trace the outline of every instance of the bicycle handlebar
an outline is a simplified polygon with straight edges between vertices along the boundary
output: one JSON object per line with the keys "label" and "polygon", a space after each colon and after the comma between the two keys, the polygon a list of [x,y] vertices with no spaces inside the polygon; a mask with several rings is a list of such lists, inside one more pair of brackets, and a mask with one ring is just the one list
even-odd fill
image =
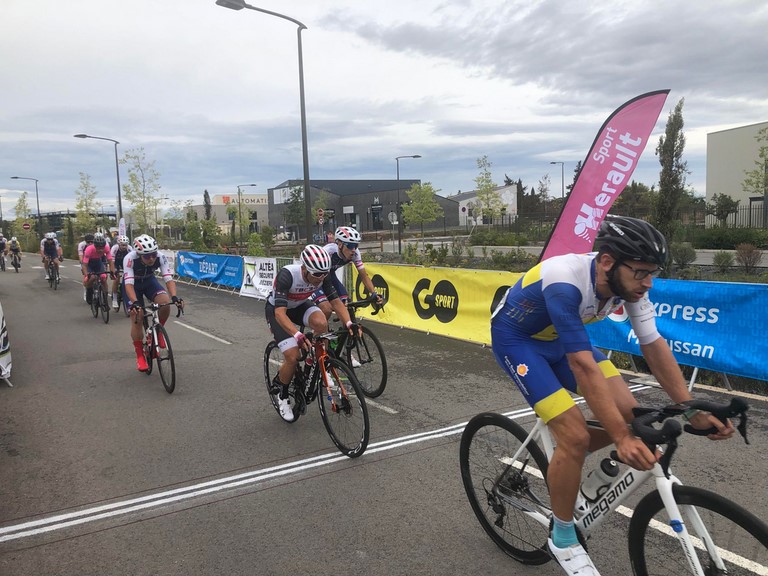
{"label": "bicycle handlebar", "polygon": [[386,302],[378,303],[378,296],[372,294],[360,300],[347,302],[346,306],[353,309],[366,307],[370,305],[373,307],[374,311],[371,315],[376,315],[379,311],[383,310]]}

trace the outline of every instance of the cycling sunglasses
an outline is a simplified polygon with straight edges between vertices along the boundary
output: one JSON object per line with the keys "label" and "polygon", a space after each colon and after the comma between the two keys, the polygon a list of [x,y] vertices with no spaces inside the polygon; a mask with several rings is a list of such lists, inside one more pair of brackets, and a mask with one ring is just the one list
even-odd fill
{"label": "cycling sunglasses", "polygon": [[155,258],[159,255],[158,254],[157,252],[151,252],[153,253],[143,254],[140,255],[142,259],[150,259]]}
{"label": "cycling sunglasses", "polygon": [[307,269],[308,274],[316,278],[322,278],[328,275],[328,273],[326,272],[311,272],[308,270]]}
{"label": "cycling sunglasses", "polygon": [[358,244],[352,243],[343,243],[343,247],[344,246],[350,250],[355,250],[358,248]]}

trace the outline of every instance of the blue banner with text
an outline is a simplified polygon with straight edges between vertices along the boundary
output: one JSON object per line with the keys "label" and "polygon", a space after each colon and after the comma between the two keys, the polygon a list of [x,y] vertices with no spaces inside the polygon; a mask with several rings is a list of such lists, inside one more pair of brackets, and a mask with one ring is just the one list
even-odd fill
{"label": "blue banner with text", "polygon": [[243,260],[241,256],[198,253],[180,251],[177,255],[177,274],[197,280],[201,280],[237,288],[241,288],[243,273]]}
{"label": "blue banner with text", "polygon": [[[768,364],[762,360],[766,349],[766,333],[762,314],[768,309],[768,289],[762,284],[728,283],[656,279],[649,296],[654,305],[658,330],[668,343],[679,363],[708,370],[768,381]],[[593,343],[597,347],[640,355],[640,348],[625,311],[621,308],[607,320],[586,325]]]}

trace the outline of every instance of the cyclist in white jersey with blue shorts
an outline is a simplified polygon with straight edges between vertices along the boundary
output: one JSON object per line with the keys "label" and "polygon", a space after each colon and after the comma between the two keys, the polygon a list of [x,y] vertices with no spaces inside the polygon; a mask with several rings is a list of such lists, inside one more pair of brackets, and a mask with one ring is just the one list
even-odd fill
{"label": "cyclist in white jersey with blue shorts", "polygon": [[[692,399],[685,381],[670,348],[656,329],[654,308],[648,297],[653,278],[662,271],[668,257],[666,240],[653,226],[641,220],[625,217],[609,217],[601,226],[596,242],[597,253],[570,254],[549,258],[528,271],[507,293],[493,314],[491,324],[492,347],[497,361],[512,379],[538,416],[546,422],[557,443],[547,474],[553,514],[553,525],[548,544],[553,557],[568,575],[592,576],[600,575],[577,537],[572,514],[580,485],[582,469],[586,454],[614,442],[621,461],[637,469],[648,470],[657,459],[626,425],[632,418],[632,409],[637,403],[617,369],[605,355],[592,345],[584,324],[604,319],[623,305],[651,371],[672,400],[677,403]],[[690,410],[686,415],[697,429],[717,428],[709,439],[726,439],[735,432],[731,422],[725,425],[709,414]],[[585,419],[569,392],[581,394],[606,432],[588,431]]]}

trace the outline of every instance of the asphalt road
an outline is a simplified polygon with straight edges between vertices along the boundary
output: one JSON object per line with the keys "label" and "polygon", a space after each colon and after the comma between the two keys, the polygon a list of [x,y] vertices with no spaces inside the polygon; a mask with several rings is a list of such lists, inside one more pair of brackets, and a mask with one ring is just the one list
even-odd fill
{"label": "asphalt road", "polygon": [[[296,424],[283,424],[267,400],[261,366],[268,335],[261,302],[229,294],[181,285],[180,292],[188,304],[186,316],[168,323],[177,363],[177,387],[173,396],[165,393],[156,370],[150,377],[136,371],[127,318],[115,314],[108,325],[93,318],[82,300],[78,269],[66,261],[60,291],[50,291],[34,258],[28,256],[21,273],[0,272],[0,296],[9,329],[13,355],[13,389],[0,384],[0,575],[126,575],[293,574],[332,575],[561,574],[557,566],[523,567],[501,553],[476,524],[463,492],[457,463],[459,435],[464,423],[477,412],[518,410],[525,406],[497,367],[488,348],[371,323],[386,348],[390,373],[387,391],[371,405],[372,439],[366,454],[352,461],[336,453],[314,406]],[[752,400],[750,446],[737,439],[723,444],[686,436],[674,464],[676,472],[686,483],[715,489],[768,519],[766,450],[768,410],[764,401]],[[626,519],[616,516],[591,539],[591,552],[603,574],[627,574]],[[650,387],[636,392],[643,403],[663,402],[663,392]]]}

